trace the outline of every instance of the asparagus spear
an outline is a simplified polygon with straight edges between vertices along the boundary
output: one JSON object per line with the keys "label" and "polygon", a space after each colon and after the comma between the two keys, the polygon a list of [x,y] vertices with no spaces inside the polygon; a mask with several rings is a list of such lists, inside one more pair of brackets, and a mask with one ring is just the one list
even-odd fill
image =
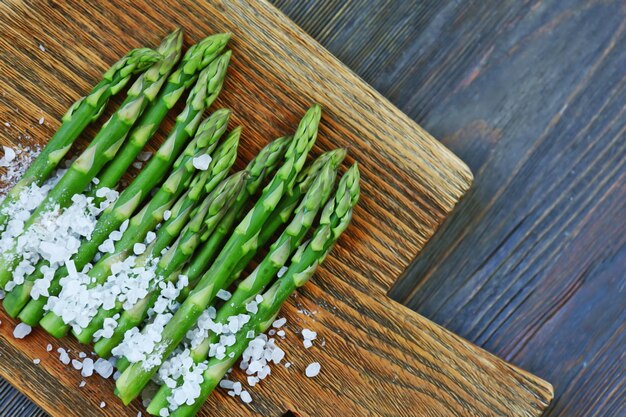
{"label": "asparagus spear", "polygon": [[[278,162],[284,155],[286,149],[292,139],[291,137],[282,137],[268,143],[248,165],[245,171],[246,175],[245,187],[241,190],[235,202],[209,238],[208,242],[195,253],[189,265],[183,270],[181,274],[188,277],[190,283],[195,283],[213,259],[214,254],[224,238],[230,232],[231,226],[242,210],[247,201],[257,190],[267,175],[273,172]],[[150,301],[139,303],[122,314],[112,338],[99,340],[95,345],[95,351],[102,357],[109,357],[113,348],[121,342],[126,331],[140,324],[151,306]],[[125,357],[120,359],[117,365],[120,370],[127,368]],[[180,271],[175,271],[170,279],[176,279],[181,273]]]}
{"label": "asparagus spear", "polygon": [[[126,258],[135,243],[143,241],[147,233],[162,221],[164,214],[188,186],[192,175],[195,170],[193,160],[201,155],[210,153],[221,135],[226,124],[220,117],[209,117],[198,130],[197,134],[179,160],[181,161],[179,165],[156,193],[137,215],[132,218],[121,240],[115,244],[115,252],[102,257],[88,273],[95,285],[103,283],[109,275],[112,265]],[[55,337],[63,337],[69,328],[60,317],[49,311],[39,323],[47,331]],[[240,129],[235,129],[224,143],[232,155],[232,160],[236,154],[236,145],[239,139]],[[87,343],[91,337],[86,337]],[[191,155],[192,149],[196,153]]]}
{"label": "asparagus spear", "polygon": [[[211,176],[204,188],[211,193],[216,187],[215,181],[222,181],[235,161],[241,129],[237,127],[219,147],[207,171]],[[230,196],[235,192],[231,188],[238,188],[235,181],[232,180],[224,184],[201,205],[192,222],[187,225],[187,229],[195,230],[196,225],[201,224],[204,217],[202,210],[206,213],[210,207],[217,211],[211,213],[215,218],[219,214],[217,221],[222,217],[227,207],[225,203],[230,202]],[[168,226],[161,227],[158,232],[158,237],[136,263],[139,265],[144,264],[151,258],[160,257],[161,251],[169,245],[178,235],[180,231],[180,224],[184,225],[179,215],[177,221],[172,223]],[[122,310],[121,304],[115,308],[108,310],[101,308],[97,314],[86,328],[75,334],[79,341],[87,344],[92,338],[94,333],[100,329],[105,319],[113,316]],[[120,251],[110,256],[111,260],[106,263],[106,268],[100,267],[101,260],[88,274],[96,279],[96,283],[102,283],[110,273],[110,266],[114,263],[125,259],[129,254],[132,244]],[[179,267],[180,261],[177,266],[166,254],[159,263],[155,273],[157,277],[166,277]],[[141,242],[149,230],[144,228],[141,232],[131,231]],[[180,260],[186,260],[190,254],[185,253]],[[45,328],[44,324],[45,316],[40,325]],[[218,211],[217,207],[226,207]],[[185,248],[192,243],[186,243]],[[96,273],[92,275],[93,270],[97,270]],[[209,204],[214,201],[214,205]],[[224,187],[228,187],[225,191]]]}
{"label": "asparagus spear", "polygon": [[[352,215],[352,211],[358,200],[360,192],[358,167],[355,163],[342,177],[334,198],[326,204],[322,213],[319,225],[311,240],[301,245],[292,259],[289,267],[285,274],[280,278],[262,295],[263,300],[259,305],[259,309],[250,322],[239,331],[236,336],[236,343],[227,349],[226,354],[222,359],[212,358],[207,361],[208,369],[204,372],[200,395],[192,405],[182,405],[172,413],[170,417],[190,417],[196,414],[227,371],[234,365],[249,343],[248,333],[251,329],[255,335],[268,329],[284,303],[295,290],[303,285],[308,281],[325,258],[338,238],[349,225]],[[153,399],[148,408],[148,412],[152,414],[158,414],[167,404],[168,393],[162,388]]]}
{"label": "asparagus spear", "polygon": [[[329,152],[316,160],[308,170],[315,172],[310,187],[307,187],[307,177],[293,190],[306,186],[308,190],[297,208],[293,219],[280,236],[272,245],[268,253],[249,276],[238,284],[237,288],[228,301],[218,311],[214,321],[223,324],[227,323],[229,317],[245,312],[247,304],[269,284],[295,251],[310,228],[319,211],[329,198],[339,165],[346,151],[338,150]],[[221,336],[212,333],[196,346],[191,348],[190,356],[196,364],[206,360],[211,345],[217,342]],[[167,400],[172,394],[172,389],[162,384],[156,397],[155,411],[167,406]],[[293,193],[281,201],[288,209],[290,205],[290,197],[297,193]],[[279,217],[283,212],[277,208],[272,218]],[[273,226],[271,219],[266,223],[269,227]],[[340,159],[332,157],[336,155],[341,155]],[[320,162],[322,167],[315,170]],[[261,247],[265,242],[260,242]]]}
{"label": "asparagus spear", "polygon": [[215,231],[195,254],[189,265],[181,272],[189,278],[191,288],[197,281],[213,261],[224,241],[231,231],[232,225],[240,219],[244,208],[251,196],[255,194],[267,176],[275,170],[278,163],[283,157],[288,145],[292,142],[292,137],[286,136],[277,139],[267,144],[248,165],[246,171],[248,175],[245,188],[240,193],[232,207],[222,220]]}
{"label": "asparagus spear", "polygon": [[[163,340],[158,348],[161,359],[167,357],[181,341],[186,333],[194,324],[203,311],[213,299],[219,290],[225,286],[239,259],[247,253],[254,244],[260,229],[277,205],[282,197],[293,185],[306,160],[307,155],[316,138],[321,112],[319,105],[314,105],[304,116],[286,153],[284,165],[279,169],[273,179],[264,190],[259,200],[236,228],[213,264],[201,279],[163,331]],[[118,395],[126,405],[139,394],[158,368],[144,369],[144,362],[138,362],[128,367],[116,382]]]}
{"label": "asparagus spear", "polygon": [[[178,61],[182,35],[179,30],[166,37],[163,45],[169,45],[169,51],[179,51],[175,53],[169,53],[142,74],[129,90],[126,100],[122,104],[119,110],[108,120],[87,148],[71,166],[54,188],[50,191],[46,198],[25,223],[24,230],[28,229],[39,219],[41,215],[57,206],[66,207],[71,201],[72,196],[83,191],[103,166],[114,157],[123,143],[130,128],[141,114],[149,102],[153,100],[166,77],[160,74],[161,67],[165,65],[172,65],[171,60]],[[13,270],[22,259],[17,250],[16,241],[12,248],[4,252],[0,258],[0,287],[4,288],[7,282],[11,279]]]}
{"label": "asparagus spear", "polygon": [[161,59],[161,54],[151,49],[142,48],[132,50],[115,64],[103,75],[103,79],[95,86],[89,95],[81,98],[73,104],[62,118],[62,124],[38,157],[9,192],[0,205],[0,228],[4,228],[9,219],[10,214],[7,210],[10,204],[18,200],[21,192],[34,183],[40,185],[44,182],[69,150],[71,146],[87,125],[99,117],[108,103],[110,97],[121,91],[134,74],[144,71],[152,64]]}
{"label": "asparagus spear", "polygon": [[[145,111],[141,118],[133,128],[129,135],[129,139],[120,150],[117,157],[111,162],[99,176],[99,184],[93,189],[108,188],[113,188],[147,142],[154,134],[170,109],[174,106],[186,89],[190,87],[197,79],[199,73],[218,57],[228,42],[231,34],[225,33],[210,36],[191,46],[184,55],[176,70],[169,77],[166,83],[159,93],[157,98]],[[222,80],[214,74],[209,74],[208,79],[213,85],[208,87],[207,97],[202,100],[212,103],[219,93],[219,88],[214,88],[221,84]],[[161,67],[161,72],[168,72],[172,68]],[[195,106],[202,107],[204,103],[198,101]],[[96,197],[96,204],[102,200]],[[192,125],[189,130],[194,130]],[[219,70],[215,66],[214,71]]]}
{"label": "asparagus spear", "polygon": [[[135,179],[120,195],[115,205],[109,206],[101,215],[92,236],[92,240],[83,243],[74,257],[74,262],[77,268],[81,268],[89,262],[97,252],[99,245],[131,215],[139,204],[149,195],[149,191],[162,179],[174,162],[178,154],[193,132],[186,129],[189,124],[196,124],[197,115],[203,111],[194,110],[191,103],[196,102],[196,95],[206,97],[205,89],[194,89],[188,99],[188,105],[178,117],[177,122],[172,131],[157,153]],[[19,318],[31,326],[38,324],[43,314],[43,308],[47,301],[45,297],[40,297],[36,300],[31,300],[20,314]],[[218,110],[209,119],[203,129],[203,135],[209,138],[216,132],[225,130],[230,113],[226,110]],[[68,273],[65,268],[59,268],[49,288],[49,294],[56,295],[60,290],[59,280]],[[210,68],[214,65],[221,68],[220,73],[223,80],[230,54],[228,52],[205,69],[210,74]],[[201,75],[198,82],[207,87],[207,77]],[[16,303],[13,312],[18,312],[24,302],[20,304]],[[27,300],[31,288],[25,288],[26,296],[21,296]],[[194,149],[195,144],[193,140],[188,146],[188,150]],[[9,311],[7,304],[10,300],[8,296],[5,300],[5,308]],[[29,277],[31,284],[39,276]],[[184,157],[189,158],[189,154],[183,153]]]}

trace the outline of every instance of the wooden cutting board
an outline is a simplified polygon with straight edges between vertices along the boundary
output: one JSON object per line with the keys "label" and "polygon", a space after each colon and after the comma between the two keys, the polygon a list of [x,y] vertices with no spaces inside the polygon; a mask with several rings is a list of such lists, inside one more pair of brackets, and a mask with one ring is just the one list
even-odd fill
{"label": "wooden cutting board", "polygon": [[[251,390],[254,401],[248,406],[218,390],[201,412],[202,416],[281,415],[289,410],[300,416],[539,416],[553,397],[551,385],[485,352],[388,298],[385,294],[469,188],[473,177],[466,165],[348,69],[272,6],[258,1],[112,1],[69,4],[65,2],[32,2],[9,0],[0,5],[0,122],[9,122],[11,127],[0,127],[0,142],[8,146],[44,144],[59,125],[59,119],[69,104],[89,90],[104,69],[131,47],[158,45],[159,39],[178,25],[184,28],[186,46],[211,33],[232,31],[233,58],[226,87],[218,103],[235,111],[233,123],[245,125],[238,166],[243,166],[268,140],[292,131],[303,112],[314,101],[322,104],[325,111],[314,155],[338,146],[349,147],[349,159],[361,162],[363,197],[350,227],[317,275],[283,311],[288,320],[287,339],[280,342],[292,367],[274,367],[270,378]],[[112,395],[113,381],[92,377],[79,389],[80,373],[61,364],[55,352],[59,346],[71,349],[74,356],[82,348],[70,338],[58,341],[37,330],[23,341],[12,338],[14,322],[2,312],[0,316],[0,374],[54,416],[136,416],[141,407],[138,401],[127,409]],[[319,339],[313,348],[305,350],[298,336],[303,327],[318,331]],[[319,361],[323,367],[319,376],[308,380],[302,372],[311,361]],[[162,131],[150,146],[154,150],[164,137]],[[45,352],[49,342],[55,351]],[[39,366],[31,361],[41,358]]]}

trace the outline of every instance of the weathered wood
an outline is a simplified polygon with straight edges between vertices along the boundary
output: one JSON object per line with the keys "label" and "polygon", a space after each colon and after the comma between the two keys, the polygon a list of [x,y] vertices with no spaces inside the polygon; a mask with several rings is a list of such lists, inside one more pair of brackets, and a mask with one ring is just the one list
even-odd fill
{"label": "weathered wood", "polygon": [[[249,408],[219,393],[212,398],[203,415],[277,415],[289,409],[301,415],[539,415],[552,397],[550,385],[505,363],[387,299],[385,293],[455,205],[471,183],[471,173],[455,157],[332,57],[271,6],[241,1],[198,5],[192,2],[151,5],[119,1],[101,5],[29,4],[17,3],[1,6],[0,69],[4,75],[0,114],[18,129],[29,129],[40,144],[53,131],[68,103],[86,90],[106,64],[131,47],[155,42],[164,34],[163,21],[181,25],[187,32],[187,42],[222,29],[234,32],[234,61],[220,104],[234,109],[235,121],[248,127],[242,148],[240,166],[270,138],[289,130],[309,103],[318,100],[326,110],[320,140],[314,151],[349,145],[351,157],[362,162],[364,194],[354,223],[316,278],[286,310],[294,333],[302,326],[314,329],[327,339],[325,348],[303,352],[293,331],[286,343],[293,366],[288,370],[277,369],[271,380],[254,391],[255,400]],[[21,342],[10,337],[11,326],[3,325],[0,330],[3,341],[0,372],[54,415],[136,415],[136,410],[125,410],[111,394],[111,381],[90,380],[85,395],[75,388],[81,379],[43,351],[50,338],[38,332]],[[303,378],[303,368],[316,357],[325,369],[317,379]],[[296,304],[319,312],[310,318],[296,313]],[[50,123],[42,129],[34,123],[44,112]],[[66,339],[62,344],[75,350],[80,347]],[[30,364],[33,357],[45,358],[39,366]],[[40,42],[48,48],[44,55],[36,48]],[[15,379],[15,371],[24,369],[24,377]],[[108,404],[104,409],[93,407],[102,401]]]}

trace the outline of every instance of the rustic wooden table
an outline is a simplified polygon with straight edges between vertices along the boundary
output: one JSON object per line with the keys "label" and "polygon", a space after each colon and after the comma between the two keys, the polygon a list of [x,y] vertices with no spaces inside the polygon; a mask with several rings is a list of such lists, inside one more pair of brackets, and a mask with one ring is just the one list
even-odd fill
{"label": "rustic wooden table", "polygon": [[[339,58],[468,163],[476,176],[475,186],[391,294],[419,312],[499,356],[553,383],[557,395],[547,416],[626,416],[626,402],[623,373],[626,338],[626,116],[626,4],[618,1],[555,0],[543,1],[359,0],[278,0],[274,3]],[[9,387],[0,383],[0,416],[15,417],[45,415]]]}

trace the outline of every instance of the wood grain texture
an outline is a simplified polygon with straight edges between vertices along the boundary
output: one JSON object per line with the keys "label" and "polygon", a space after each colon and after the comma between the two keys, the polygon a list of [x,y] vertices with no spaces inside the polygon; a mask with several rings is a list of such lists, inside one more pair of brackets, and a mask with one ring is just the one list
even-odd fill
{"label": "wood grain texture", "polygon": [[626,389],[624,385],[626,302],[624,291],[626,264],[626,151],[624,107],[626,100],[625,75],[626,42],[623,25],[626,9],[621,1],[556,0],[528,1],[370,1],[311,0],[304,2],[277,0],[277,5],[328,49],[469,164],[476,177],[472,190],[418,257],[413,266],[390,294],[397,300],[494,353],[552,382],[556,396],[545,416],[626,416]]}
{"label": "wood grain texture", "polygon": [[[235,57],[221,105],[233,108],[236,121],[248,126],[239,163],[240,167],[269,139],[291,129],[310,101],[320,101],[326,109],[320,140],[314,152],[336,146],[350,146],[351,157],[364,165],[364,196],[352,227],[316,279],[286,309],[292,328],[288,351],[301,352],[295,332],[301,327],[313,328],[326,338],[326,347],[293,354],[291,370],[277,370],[270,383],[261,385],[251,406],[244,406],[218,392],[203,411],[207,415],[275,415],[291,410],[301,415],[539,415],[551,399],[550,385],[503,362],[386,298],[386,292],[468,188],[472,176],[460,161],[345,68],[275,10],[264,4],[229,2],[198,5],[191,3],[147,6],[140,2],[99,6],[17,3],[1,7],[3,37],[0,41],[4,93],[0,115],[41,142],[54,130],[67,104],[90,86],[106,63],[130,47],[156,42],[164,34],[163,21],[184,26],[188,41],[219,30],[233,31]],[[17,341],[10,336],[10,326],[2,326],[1,374],[7,376],[23,369],[23,377],[11,380],[54,415],[136,415],[136,410],[123,409],[111,394],[111,383],[90,379],[88,395],[76,395],[79,377],[64,369],[56,359],[48,356],[38,367],[31,364],[33,357],[42,357],[49,338],[37,331],[25,341]],[[301,377],[305,364],[317,358],[323,363],[324,371],[315,381]],[[299,305],[318,312],[312,317],[295,312]],[[43,129],[34,123],[43,113],[50,122]],[[79,346],[66,339],[61,343],[76,352]],[[47,46],[45,55],[37,49],[38,42]],[[101,401],[108,403],[104,410],[93,407]],[[15,142],[15,132],[5,134]]]}

